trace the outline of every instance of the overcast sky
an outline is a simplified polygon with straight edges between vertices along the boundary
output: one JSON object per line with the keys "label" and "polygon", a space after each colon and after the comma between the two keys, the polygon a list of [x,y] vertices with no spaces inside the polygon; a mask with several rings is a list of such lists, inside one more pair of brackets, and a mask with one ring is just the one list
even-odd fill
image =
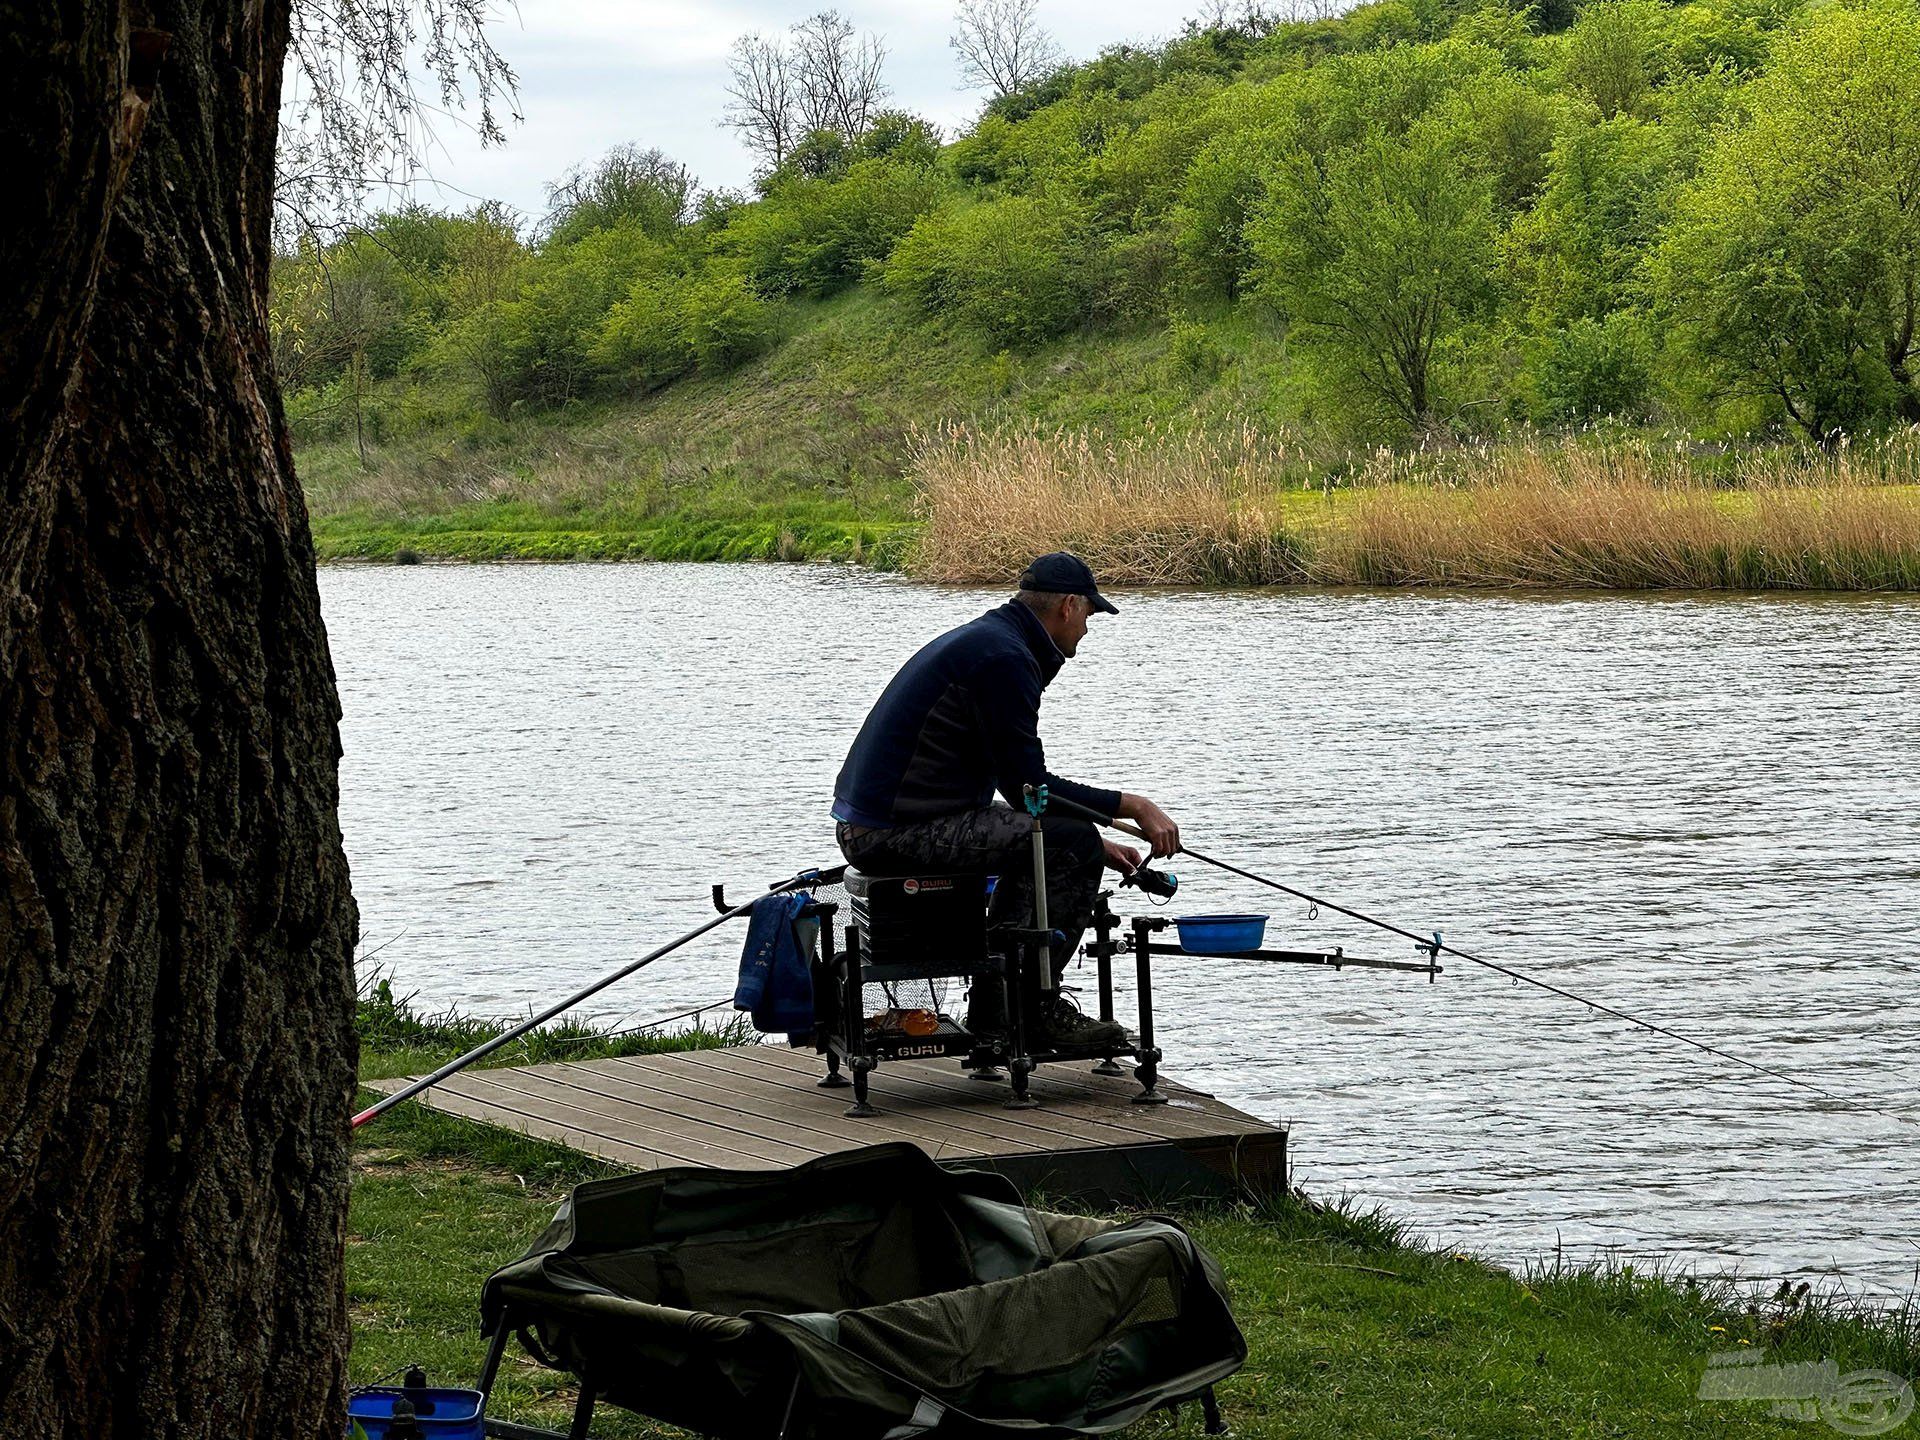
{"label": "overcast sky", "polygon": [[[502,200],[535,218],[544,210],[544,184],[573,166],[627,140],[657,147],[690,167],[704,188],[745,188],[753,163],[724,121],[727,50],[741,32],[777,32],[824,6],[820,3],[753,3],[749,0],[520,0],[518,18],[510,12],[492,28],[496,45],[518,76],[522,124],[509,127],[507,144],[483,150],[469,130],[449,120],[438,121],[428,167],[439,184],[414,187],[420,200],[449,208],[467,208],[475,197]],[[950,3],[911,4],[904,0],[858,0],[838,6],[859,28],[880,33],[889,49],[884,75],[894,94],[888,103],[934,120],[949,137],[976,115],[983,96],[959,90],[955,56],[946,43],[952,28]],[[1039,18],[1072,58],[1087,58],[1109,43],[1163,39],[1173,34],[1200,0],[1140,0],[1124,6],[1098,0],[1040,0]]]}

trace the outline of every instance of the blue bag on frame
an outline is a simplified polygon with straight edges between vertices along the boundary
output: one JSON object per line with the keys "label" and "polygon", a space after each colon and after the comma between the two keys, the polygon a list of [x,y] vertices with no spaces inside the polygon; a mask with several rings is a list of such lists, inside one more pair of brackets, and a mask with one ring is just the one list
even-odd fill
{"label": "blue bag on frame", "polygon": [[754,1028],[764,1033],[785,1032],[805,1039],[811,1035],[815,1022],[810,962],[817,943],[819,920],[798,918],[811,897],[804,893],[774,893],[759,898],[752,905],[733,1003],[735,1010],[748,1011]]}

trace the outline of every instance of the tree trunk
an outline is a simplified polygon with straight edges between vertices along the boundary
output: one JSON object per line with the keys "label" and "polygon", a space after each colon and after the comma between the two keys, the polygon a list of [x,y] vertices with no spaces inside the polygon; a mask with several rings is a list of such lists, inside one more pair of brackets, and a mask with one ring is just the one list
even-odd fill
{"label": "tree trunk", "polygon": [[342,1276],[349,1108],[354,1071],[351,955],[357,924],[337,822],[337,698],[319,610],[310,538],[271,368],[265,300],[285,0],[0,1],[0,135],[15,175],[0,220],[0,990],[0,1435],[26,1437],[326,1436],[342,1433],[346,1332]]}

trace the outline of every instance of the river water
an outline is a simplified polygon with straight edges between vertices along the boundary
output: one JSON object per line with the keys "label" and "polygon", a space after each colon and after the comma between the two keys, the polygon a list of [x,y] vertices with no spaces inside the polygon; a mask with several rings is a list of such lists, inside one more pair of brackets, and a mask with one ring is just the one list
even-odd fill
{"label": "river water", "polygon": [[[1281,592],[1122,594],[1048,692],[1041,728],[1056,772],[1148,793],[1173,813],[1195,847],[1500,960],[1869,1105],[1920,1113],[1920,603],[1904,598],[1526,596]],[[344,710],[343,822],[368,953],[428,1004],[520,1015],[703,920],[712,880],[748,889],[835,855],[826,807],[847,742],[892,670],[925,640],[1003,597],[823,567],[632,565],[328,568],[320,579]],[[1156,969],[1157,1013],[1168,1072],[1267,1119],[1291,1122],[1299,1183],[1406,1214],[1436,1239],[1512,1261],[1606,1249],[1752,1278],[1830,1275],[1857,1289],[1905,1293],[1920,1262],[1920,1129],[1771,1080],[1455,960],[1437,985],[1412,975],[1171,959]],[[1269,911],[1268,941],[1411,959],[1411,945],[1187,862],[1177,911]],[[727,996],[741,935],[729,927],[602,995],[591,1015],[631,1024]]]}

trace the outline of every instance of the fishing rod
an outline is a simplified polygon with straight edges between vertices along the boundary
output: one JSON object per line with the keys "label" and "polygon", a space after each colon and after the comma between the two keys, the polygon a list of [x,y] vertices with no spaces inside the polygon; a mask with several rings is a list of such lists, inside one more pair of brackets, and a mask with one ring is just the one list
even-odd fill
{"label": "fishing rod", "polygon": [[[752,909],[753,900],[722,911],[714,918],[637,959],[507,1031],[487,1041],[353,1116],[351,1124],[356,1129],[391,1109],[416,1096],[665,955]],[[846,867],[804,869],[791,878],[768,887],[768,893],[790,892],[838,882]]]}
{"label": "fishing rod", "polygon": [[[1549,982],[1511,966],[1467,952],[1443,942],[1439,930],[1428,936],[1250,871],[1182,844],[1178,851],[1195,860],[1301,900],[1314,907],[1329,910],[1408,939],[1436,958],[1441,951],[1560,997],[1585,1005],[1590,1009],[1679,1042],[1723,1060],[1814,1093],[1845,1108],[1872,1112],[1908,1125],[1920,1125],[1914,1117],[1840,1095],[1792,1074],[1757,1062]],[[1109,827],[1151,844],[1149,837],[1135,826],[1056,796],[1049,798],[1049,809]]]}

